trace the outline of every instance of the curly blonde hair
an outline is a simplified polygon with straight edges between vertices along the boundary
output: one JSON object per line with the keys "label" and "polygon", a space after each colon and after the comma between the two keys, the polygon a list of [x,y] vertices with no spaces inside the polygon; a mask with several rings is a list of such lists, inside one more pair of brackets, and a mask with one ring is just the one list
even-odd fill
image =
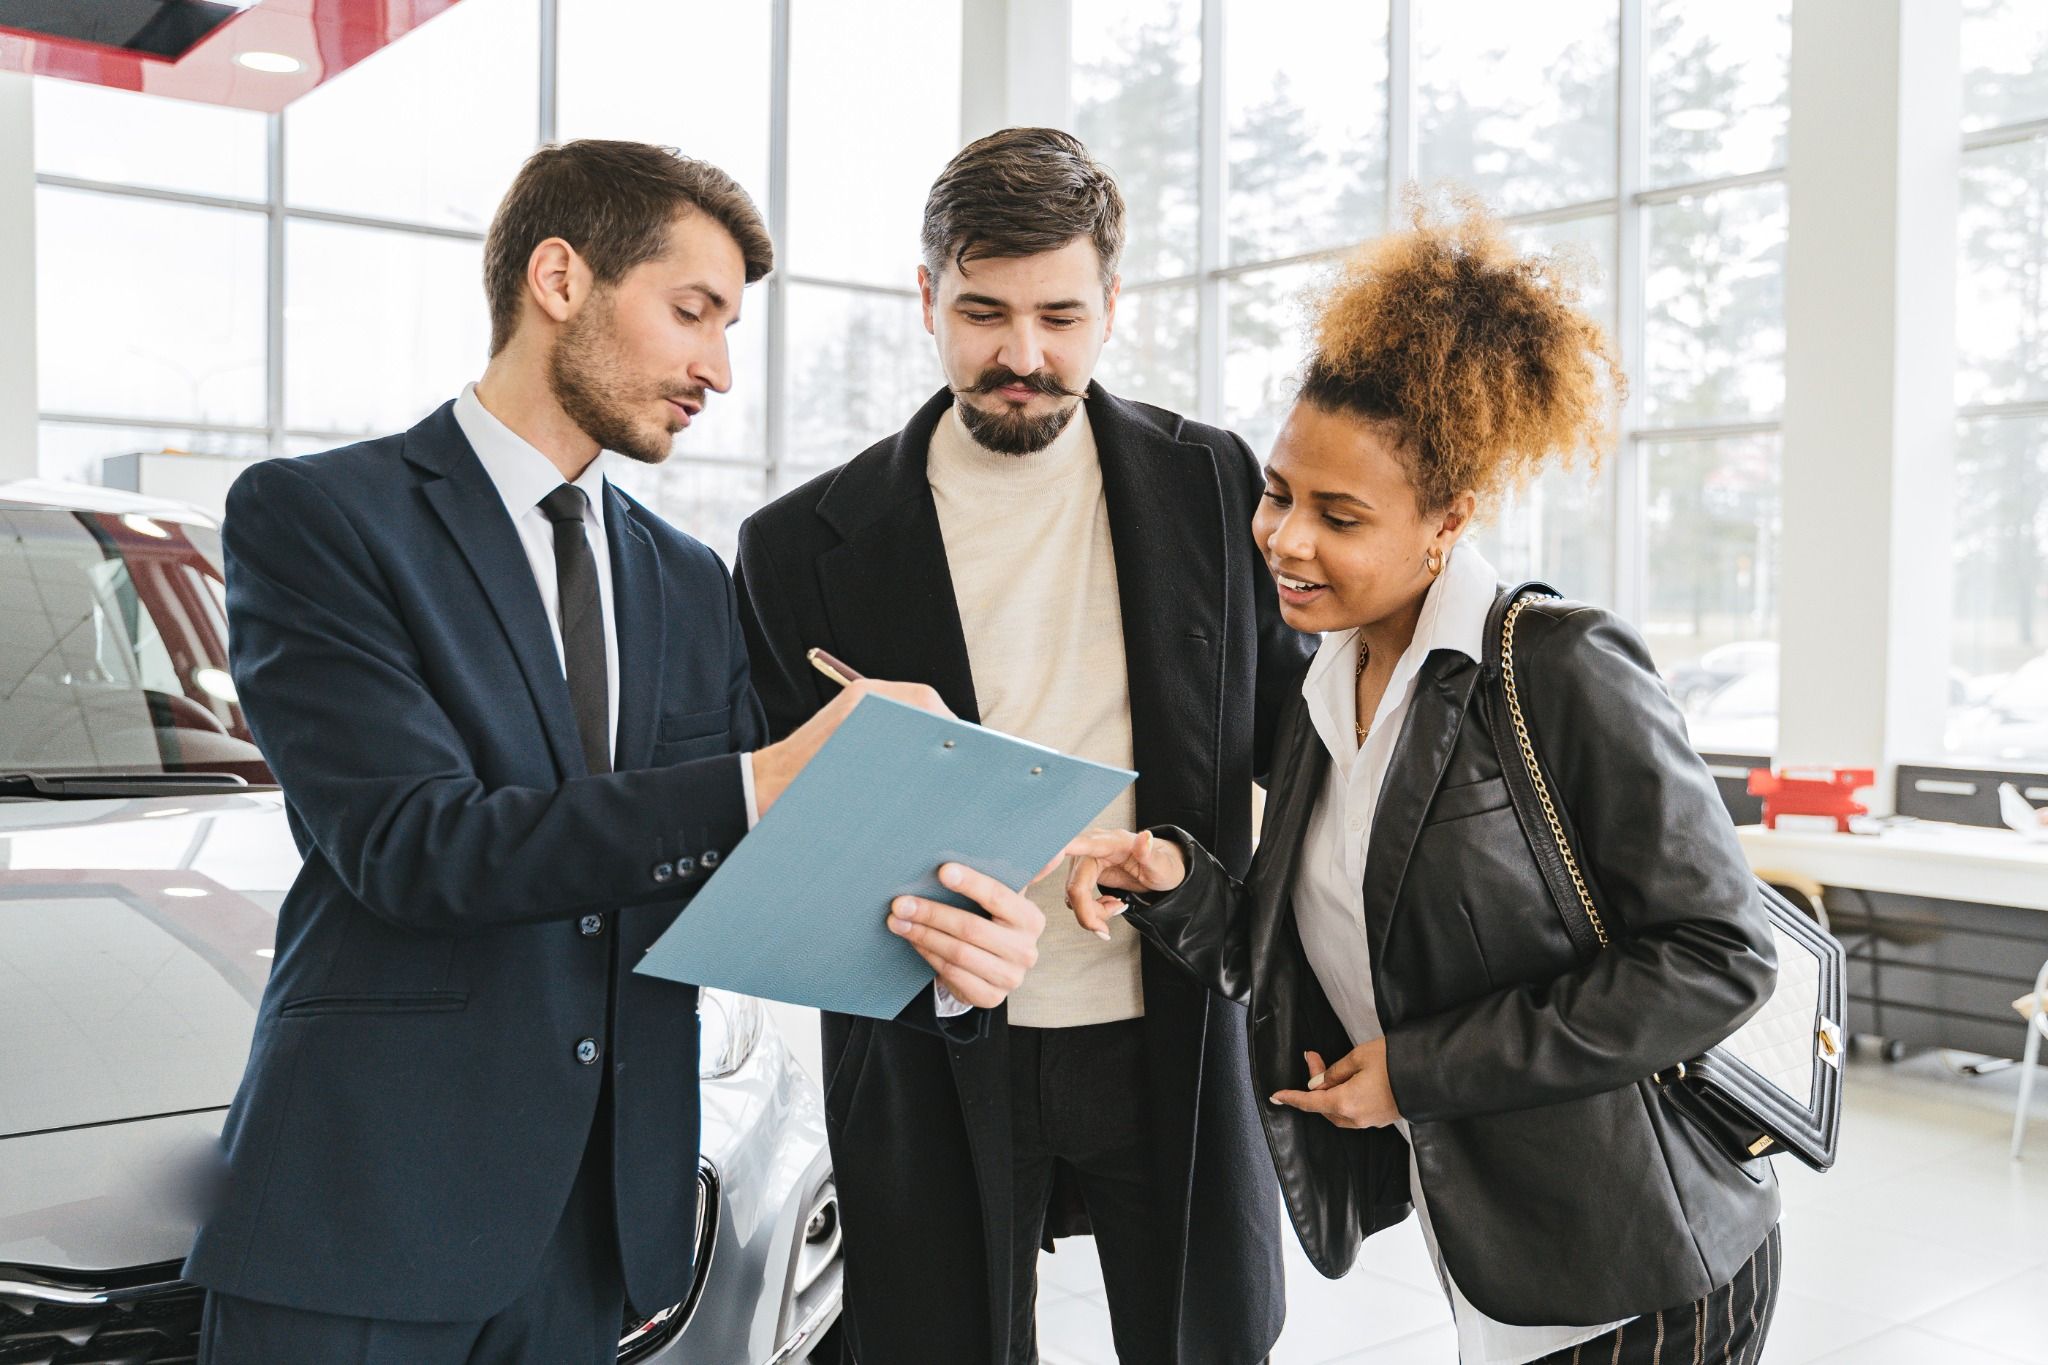
{"label": "curly blonde hair", "polygon": [[1311,305],[1313,346],[1299,396],[1319,408],[1385,424],[1404,453],[1422,510],[1435,514],[1468,489],[1490,506],[1506,488],[1523,486],[1548,463],[1597,465],[1610,436],[1609,414],[1627,388],[1605,330],[1580,309],[1579,262],[1562,253],[1520,254],[1475,195],[1446,193],[1456,213],[1444,219],[1411,187],[1405,198],[1412,226],[1359,247]]}

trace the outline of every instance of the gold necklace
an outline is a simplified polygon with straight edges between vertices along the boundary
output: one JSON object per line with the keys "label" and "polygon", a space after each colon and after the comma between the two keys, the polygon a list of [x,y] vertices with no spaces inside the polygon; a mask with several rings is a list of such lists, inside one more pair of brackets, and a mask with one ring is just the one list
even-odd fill
{"label": "gold necklace", "polygon": [[[1362,678],[1369,664],[1370,654],[1369,644],[1361,638],[1359,642],[1358,660],[1354,676],[1355,691],[1357,681]],[[1355,720],[1354,725],[1356,743],[1362,748],[1370,732],[1370,722]]]}

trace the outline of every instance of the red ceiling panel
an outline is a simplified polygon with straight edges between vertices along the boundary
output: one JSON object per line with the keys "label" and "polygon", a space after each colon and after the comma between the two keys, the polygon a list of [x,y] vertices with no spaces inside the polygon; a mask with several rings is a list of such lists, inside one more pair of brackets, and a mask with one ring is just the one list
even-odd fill
{"label": "red ceiling panel", "polygon": [[[453,5],[458,0],[261,0],[218,26],[175,60],[165,60],[95,43],[0,26],[0,69],[76,80],[122,89],[273,113]],[[296,71],[255,70],[240,60],[246,54],[266,54],[254,59],[278,66],[270,57],[284,57],[299,64]]]}

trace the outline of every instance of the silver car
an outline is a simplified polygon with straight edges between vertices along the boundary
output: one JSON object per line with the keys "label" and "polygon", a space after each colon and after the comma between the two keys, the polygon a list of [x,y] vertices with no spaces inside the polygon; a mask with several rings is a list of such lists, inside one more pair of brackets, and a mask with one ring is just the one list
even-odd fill
{"label": "silver car", "polygon": [[[218,535],[212,522],[189,509],[100,490],[0,484],[0,1365],[157,1365],[194,1359],[201,1294],[178,1277],[200,1213],[223,1116],[239,1081],[272,951],[276,910],[300,865],[278,795],[249,737],[227,671]],[[701,999],[702,1124],[696,1282],[684,1302],[622,1324],[619,1360],[736,1365],[836,1359],[841,1279],[837,1206],[818,1095],[755,1000],[708,990]]]}

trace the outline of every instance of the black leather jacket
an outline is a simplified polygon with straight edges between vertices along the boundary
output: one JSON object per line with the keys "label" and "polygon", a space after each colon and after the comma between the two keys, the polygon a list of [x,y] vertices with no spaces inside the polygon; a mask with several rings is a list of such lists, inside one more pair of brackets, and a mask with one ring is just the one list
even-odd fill
{"label": "black leather jacket", "polygon": [[[1441,1253],[1462,1292],[1488,1316],[1512,1324],[1599,1324],[1694,1301],[1729,1280],[1777,1221],[1780,1200],[1767,1161],[1737,1166],[1661,1098],[1648,1077],[1719,1042],[1761,1005],[1776,972],[1772,940],[1730,821],[1636,632],[1611,613],[1574,604],[1542,600],[1521,616],[1515,654],[1524,711],[1615,944],[1582,959],[1552,902],[1504,785],[1501,754],[1482,692],[1500,681],[1460,652],[1436,651],[1426,660],[1388,771],[1367,854],[1364,893],[1374,990],[1395,1098],[1409,1125]],[[1304,956],[1289,900],[1302,840],[1330,761],[1298,696],[1279,722],[1261,844],[1242,884],[1177,830],[1160,830],[1189,849],[1190,876],[1177,891],[1131,906],[1131,923],[1215,991],[1250,1005],[1250,1060],[1258,1095],[1303,1085],[1305,1049],[1334,1060],[1351,1046]],[[1261,1105],[1261,1117],[1293,1223],[1310,1260],[1328,1277],[1348,1271],[1362,1238],[1407,1216],[1408,1151],[1397,1130],[1350,1131],[1291,1108]]]}

